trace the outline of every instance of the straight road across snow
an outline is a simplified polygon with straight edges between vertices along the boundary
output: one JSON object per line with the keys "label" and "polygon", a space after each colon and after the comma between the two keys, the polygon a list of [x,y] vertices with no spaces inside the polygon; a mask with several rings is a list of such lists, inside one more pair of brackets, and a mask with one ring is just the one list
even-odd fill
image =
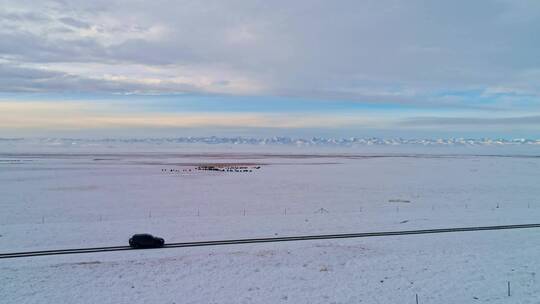
{"label": "straight road across snow", "polygon": [[[190,242],[171,243],[166,244],[161,248],[153,248],[156,249],[162,249],[188,247],[227,245],[241,244],[260,243],[295,241],[336,239],[349,238],[375,237],[408,235],[429,234],[457,232],[484,231],[518,229],[535,228],[540,228],[540,224],[521,224],[517,225],[484,226],[476,227],[447,228],[416,230],[396,231],[374,232],[339,234],[315,235],[298,236],[263,238],[238,239]],[[24,252],[4,253],[0,253],[0,259],[13,258],[42,256],[68,254],[74,254],[115,251],[136,250],[128,246],[113,246],[111,247],[77,248],[73,249],[64,249]]]}

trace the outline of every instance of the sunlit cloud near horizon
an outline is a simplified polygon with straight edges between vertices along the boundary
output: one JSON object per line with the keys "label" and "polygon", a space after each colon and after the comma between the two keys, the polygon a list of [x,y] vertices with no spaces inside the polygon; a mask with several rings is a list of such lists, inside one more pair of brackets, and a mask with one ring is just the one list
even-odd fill
{"label": "sunlit cloud near horizon", "polygon": [[105,1],[0,1],[0,136],[57,136],[80,134],[94,137],[121,136],[222,135],[275,136],[362,136],[451,137],[455,136],[540,138],[540,40],[536,39],[540,21],[540,3],[536,1],[435,2],[415,1],[172,1],[143,2]]}

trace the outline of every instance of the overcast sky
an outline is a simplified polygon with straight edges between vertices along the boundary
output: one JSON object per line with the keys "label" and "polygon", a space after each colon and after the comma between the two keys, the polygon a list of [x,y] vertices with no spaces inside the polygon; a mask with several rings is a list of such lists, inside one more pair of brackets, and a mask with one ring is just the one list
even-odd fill
{"label": "overcast sky", "polygon": [[217,132],[247,135],[331,134],[341,136],[380,134],[402,136],[463,136],[540,137],[540,1],[225,1],[20,1],[0,0],[0,135],[90,132],[98,136],[112,130],[152,129],[152,134],[183,135]]}

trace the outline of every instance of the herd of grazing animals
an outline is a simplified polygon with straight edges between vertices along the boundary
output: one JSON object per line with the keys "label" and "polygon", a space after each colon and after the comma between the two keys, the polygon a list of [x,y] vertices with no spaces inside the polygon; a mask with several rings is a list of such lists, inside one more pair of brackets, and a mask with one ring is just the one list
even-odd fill
{"label": "herd of grazing animals", "polygon": [[249,166],[225,166],[205,165],[200,165],[193,169],[190,168],[186,169],[177,169],[173,168],[169,169],[161,169],[162,172],[174,173],[187,172],[191,172],[195,170],[202,171],[207,171],[230,172],[253,172],[253,168],[257,170],[261,168],[261,166],[247,167]]}

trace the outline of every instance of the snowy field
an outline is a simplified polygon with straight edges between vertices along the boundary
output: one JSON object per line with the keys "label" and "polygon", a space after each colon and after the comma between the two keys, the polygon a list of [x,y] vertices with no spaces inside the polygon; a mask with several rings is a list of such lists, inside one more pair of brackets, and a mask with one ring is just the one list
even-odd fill
{"label": "snowy field", "polygon": [[[77,151],[36,153],[0,149],[0,252],[124,245],[133,233],[147,232],[164,237],[167,242],[234,238],[263,237],[513,224],[540,223],[540,158],[533,153],[411,153],[311,152],[272,153],[228,151],[206,153],[165,151],[159,152]],[[0,303],[415,303],[416,293],[420,303],[540,303],[540,283],[535,279],[540,270],[540,230],[530,229],[358,239],[315,241],[86,254],[0,260]],[[201,164],[261,166],[251,172],[215,172],[194,170]],[[511,282],[511,297],[507,295],[507,281]]]}

